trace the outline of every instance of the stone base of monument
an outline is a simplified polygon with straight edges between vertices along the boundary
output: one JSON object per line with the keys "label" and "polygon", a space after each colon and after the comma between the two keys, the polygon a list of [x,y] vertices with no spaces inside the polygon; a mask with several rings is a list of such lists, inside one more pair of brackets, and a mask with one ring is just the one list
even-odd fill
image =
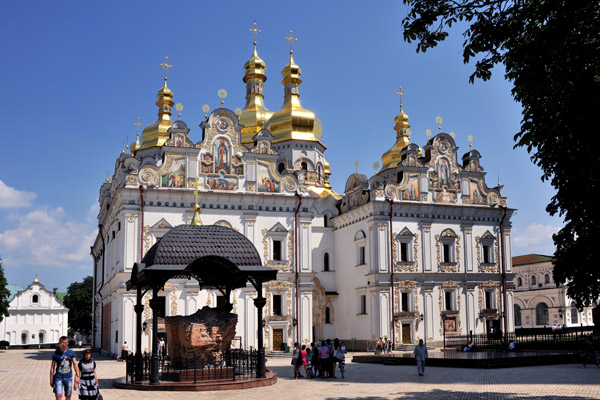
{"label": "stone base of monument", "polygon": [[180,370],[176,375],[175,380],[179,382],[195,382],[208,381],[229,380],[233,380],[234,369],[231,367],[225,367],[223,368],[211,368],[195,369]]}

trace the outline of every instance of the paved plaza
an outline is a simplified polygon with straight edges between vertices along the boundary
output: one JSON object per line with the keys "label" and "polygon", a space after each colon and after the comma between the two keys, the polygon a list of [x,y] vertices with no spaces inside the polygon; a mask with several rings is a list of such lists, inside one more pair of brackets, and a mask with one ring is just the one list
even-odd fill
{"label": "paved plaza", "polygon": [[[486,370],[433,367],[427,368],[423,377],[418,376],[414,366],[386,366],[378,364],[363,364],[348,362],[346,368],[346,379],[342,379],[337,372],[337,379],[294,380],[289,358],[270,358],[267,366],[278,374],[278,382],[273,386],[253,389],[217,392],[146,392],[116,389],[112,387],[112,379],[124,376],[126,364],[95,355],[104,400],[129,399],[258,399],[263,400],[274,399],[281,400],[300,399],[304,400],[321,399],[446,399],[450,400],[467,399],[557,399],[561,400],[600,399],[600,370],[594,366],[582,370],[579,365],[563,365]],[[49,385],[49,374],[51,350],[37,350],[14,350],[0,352],[0,396],[4,399],[53,399],[52,389]],[[76,349],[79,358],[82,353]]]}

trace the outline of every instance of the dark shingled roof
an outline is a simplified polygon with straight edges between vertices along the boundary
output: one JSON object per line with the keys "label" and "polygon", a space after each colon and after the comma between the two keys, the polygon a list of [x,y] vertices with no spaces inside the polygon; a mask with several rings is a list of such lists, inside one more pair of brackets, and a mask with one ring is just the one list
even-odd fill
{"label": "dark shingled roof", "polygon": [[261,258],[251,241],[241,234],[229,228],[213,225],[203,225],[199,226],[189,225],[179,225],[168,232],[147,252],[142,262],[148,267],[155,265],[179,265],[186,266],[200,258],[208,256],[215,256],[224,258],[238,266],[262,266]]}

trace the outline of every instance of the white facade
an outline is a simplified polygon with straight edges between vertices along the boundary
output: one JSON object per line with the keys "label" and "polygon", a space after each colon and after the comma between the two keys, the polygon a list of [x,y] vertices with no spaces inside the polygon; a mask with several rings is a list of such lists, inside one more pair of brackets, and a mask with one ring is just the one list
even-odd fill
{"label": "white facade", "polygon": [[557,287],[553,277],[553,268],[552,257],[533,254],[513,257],[515,296],[514,306],[515,328],[539,328],[555,326],[562,327],[585,327],[594,326],[593,316],[595,305],[584,307],[581,311],[577,308],[575,302],[566,294],[566,290],[563,286]]}
{"label": "white facade", "polygon": [[4,340],[8,341],[12,345],[27,345],[50,344],[58,343],[60,336],[67,336],[68,324],[68,309],[64,306],[53,292],[47,291],[37,279],[25,289],[18,292],[9,303],[9,316],[0,321],[0,331]]}
{"label": "white facade", "polygon": [[[372,338],[393,337],[396,343],[441,342],[443,338],[442,316],[446,317],[446,334],[455,335],[484,332],[491,327],[504,329],[501,317],[506,297],[506,329],[513,331],[513,293],[510,244],[510,217],[514,210],[508,209],[500,187],[488,188],[476,149],[459,158],[453,138],[443,132],[431,138],[423,149],[413,144],[400,146],[384,169],[370,179],[356,173],[349,177],[342,197],[329,188],[329,168],[320,139],[320,124],[309,111],[288,121],[292,129],[297,122],[313,127],[315,132],[286,133],[285,113],[293,114],[296,108],[285,109],[290,97],[298,94],[295,65],[292,59],[283,72],[286,87],[284,108],[270,119],[263,130],[258,129],[253,142],[243,141],[244,127],[239,124],[238,116],[228,109],[215,109],[201,124],[201,130],[191,131],[183,121],[170,122],[172,92],[165,86],[158,92],[159,120],[147,128],[131,154],[121,154],[116,163],[113,178],[100,189],[99,235],[91,248],[94,260],[94,345],[116,355],[124,341],[135,344],[135,293],[125,291],[133,266],[170,228],[191,222],[196,201],[203,224],[225,225],[245,235],[256,247],[265,265],[278,270],[278,280],[265,283],[264,348],[278,350],[283,345],[337,337],[365,347]],[[196,281],[169,280],[159,295],[164,298],[164,316],[189,314],[206,305],[213,306],[220,302],[218,291],[199,291]],[[256,346],[257,313],[253,303],[257,291],[250,285],[232,292],[233,311],[239,315],[237,333],[242,347]],[[145,294],[143,318],[148,327],[144,334],[142,351],[151,351],[149,294]],[[502,255],[507,279],[506,296],[502,295]],[[169,129],[164,143],[159,140],[163,124]]]}

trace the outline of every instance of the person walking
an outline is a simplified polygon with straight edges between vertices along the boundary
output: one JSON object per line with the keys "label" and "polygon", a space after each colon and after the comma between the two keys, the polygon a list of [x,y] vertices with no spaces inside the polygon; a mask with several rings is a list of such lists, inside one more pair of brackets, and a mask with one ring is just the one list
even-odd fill
{"label": "person walking", "polygon": [[584,345],[584,359],[583,366],[580,368],[586,368],[586,366],[588,362],[593,363],[597,366],[596,367],[600,368],[597,357],[595,351],[591,335],[588,335],[586,341]]}
{"label": "person walking", "polygon": [[84,400],[97,400],[99,392],[98,389],[99,388],[96,369],[96,364],[92,357],[92,352],[90,348],[83,351],[83,359],[79,361],[78,366],[80,373],[80,382],[79,399]]}
{"label": "person walking", "polygon": [[121,359],[120,361],[127,361],[128,353],[129,352],[128,347],[127,341],[124,341],[123,346],[122,344]]}
{"label": "person walking", "polygon": [[428,355],[426,346],[423,343],[423,339],[419,339],[419,344],[415,347],[414,351],[414,355],[416,359],[417,363],[417,368],[419,376],[423,376],[424,375],[425,363],[426,358],[427,360]]}
{"label": "person walking", "polygon": [[[53,354],[50,372],[50,386],[54,389],[54,393],[57,400],[61,399],[64,393],[66,400],[70,400],[71,398],[73,387],[76,391],[79,383],[80,372],[77,363],[75,352],[68,348],[69,340],[65,335],[59,338],[59,345]],[[73,377],[73,368],[75,371],[75,377]]]}

